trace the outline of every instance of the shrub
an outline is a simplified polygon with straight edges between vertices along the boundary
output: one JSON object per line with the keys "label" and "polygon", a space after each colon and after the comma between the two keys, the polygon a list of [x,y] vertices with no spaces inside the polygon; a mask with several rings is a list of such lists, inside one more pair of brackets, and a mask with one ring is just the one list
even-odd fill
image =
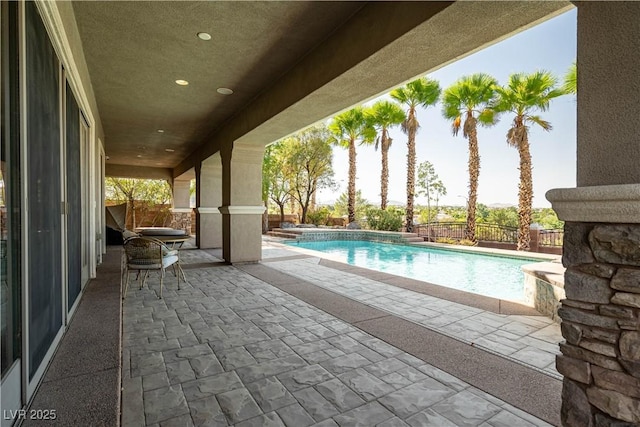
{"label": "shrub", "polygon": [[456,244],[459,243],[455,239],[447,237],[436,238],[436,243],[452,244]]}
{"label": "shrub", "polygon": [[476,246],[477,244],[478,243],[468,239],[461,239],[457,244],[465,246]]}
{"label": "shrub", "polygon": [[323,206],[320,209],[310,210],[307,212],[306,221],[307,223],[317,225],[315,226],[322,225],[328,225],[331,215],[331,213],[328,208]]}
{"label": "shrub", "polygon": [[391,207],[389,207],[385,210],[374,208],[367,209],[366,213],[368,226],[373,230],[388,231],[397,231],[402,227],[403,219],[402,211]]}

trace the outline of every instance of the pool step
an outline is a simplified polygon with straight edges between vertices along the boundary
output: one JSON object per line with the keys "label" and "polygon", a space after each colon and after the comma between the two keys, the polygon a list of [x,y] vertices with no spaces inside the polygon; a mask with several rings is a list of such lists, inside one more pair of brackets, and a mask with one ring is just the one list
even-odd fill
{"label": "pool step", "polygon": [[291,233],[280,231],[270,231],[266,234],[269,236],[282,238],[295,239],[299,236],[299,234]]}
{"label": "pool step", "polygon": [[407,243],[420,242],[424,242],[424,238],[416,235],[415,237],[404,237],[403,240]]}

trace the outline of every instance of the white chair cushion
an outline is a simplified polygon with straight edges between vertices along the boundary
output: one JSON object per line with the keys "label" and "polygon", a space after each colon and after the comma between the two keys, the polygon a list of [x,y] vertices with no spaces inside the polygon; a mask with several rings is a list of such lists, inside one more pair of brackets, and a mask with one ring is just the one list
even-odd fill
{"label": "white chair cushion", "polygon": [[177,262],[178,262],[178,256],[176,255],[171,255],[167,256],[163,256],[162,260],[162,264],[164,268],[165,268]]}

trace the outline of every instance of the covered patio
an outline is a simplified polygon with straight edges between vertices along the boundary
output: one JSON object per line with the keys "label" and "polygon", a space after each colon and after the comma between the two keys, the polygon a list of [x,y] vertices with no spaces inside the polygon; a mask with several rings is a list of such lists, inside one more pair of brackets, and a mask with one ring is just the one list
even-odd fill
{"label": "covered patio", "polygon": [[[549,423],[583,427],[640,424],[640,253],[640,169],[638,165],[640,2],[110,2],[2,1],[2,158],[6,221],[1,226],[7,261],[3,266],[2,385],[3,427],[15,424],[26,408],[55,410],[60,424],[126,425],[243,424],[303,425],[406,424],[500,425]],[[525,314],[486,313],[483,308],[408,291],[391,280],[341,269],[326,262],[276,250],[262,241],[261,163],[266,145],[575,6],[578,10],[577,188],[551,190],[547,196],[564,224],[565,299],[559,312],[564,340],[554,369],[557,337]],[[132,291],[121,305],[118,251],[106,247],[104,232],[104,176],[166,179],[172,184],[176,219],[189,214],[189,181],[196,179],[196,248],[184,256],[188,286],[176,293],[168,280],[165,298],[158,300],[153,287]],[[377,289],[370,299],[361,291],[365,283]],[[419,308],[404,302],[409,297],[421,302]],[[351,286],[330,288],[332,282]]]}

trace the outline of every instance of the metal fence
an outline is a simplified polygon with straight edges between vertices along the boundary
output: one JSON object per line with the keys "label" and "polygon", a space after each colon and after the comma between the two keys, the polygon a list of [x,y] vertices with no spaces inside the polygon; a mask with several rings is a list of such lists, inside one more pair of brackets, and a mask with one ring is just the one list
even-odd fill
{"label": "metal fence", "polygon": [[564,230],[562,229],[543,230],[540,230],[539,239],[539,246],[558,247],[562,247],[563,245]]}
{"label": "metal fence", "polygon": [[[465,235],[466,223],[456,222],[438,222],[440,223],[423,224],[414,226],[414,232],[429,241],[435,242],[439,239],[449,239],[460,240],[465,239]],[[517,244],[518,229],[515,227],[502,226],[497,224],[476,223],[476,238],[478,241],[489,242],[508,243]],[[563,239],[563,229],[556,230],[539,230],[539,245],[550,247],[562,247]]]}

